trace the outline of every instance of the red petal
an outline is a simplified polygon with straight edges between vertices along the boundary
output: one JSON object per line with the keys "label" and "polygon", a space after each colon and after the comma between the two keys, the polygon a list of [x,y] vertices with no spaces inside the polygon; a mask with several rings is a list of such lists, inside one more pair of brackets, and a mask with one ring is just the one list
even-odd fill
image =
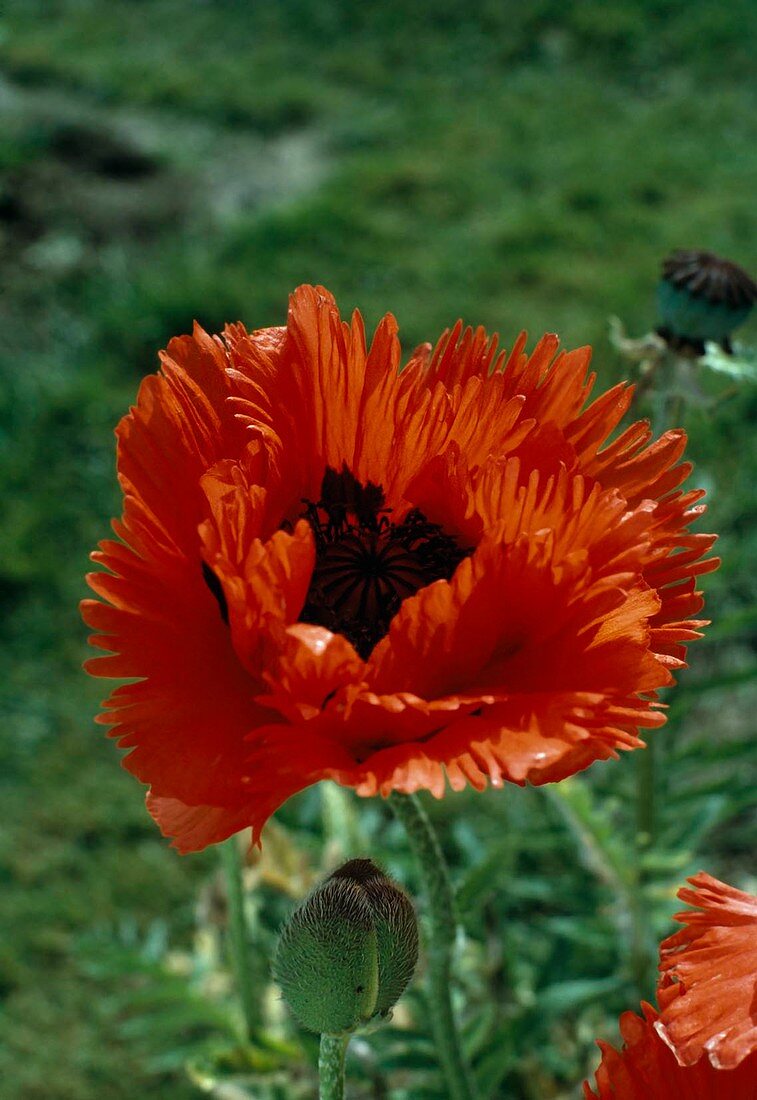
{"label": "red petal", "polygon": [[729,1071],[715,1069],[705,1058],[688,1067],[681,1067],[655,1030],[657,1015],[649,1005],[643,1005],[643,1018],[629,1012],[621,1016],[620,1028],[625,1044],[621,1052],[601,1041],[602,1061],[596,1072],[596,1091],[584,1083],[585,1100],[699,1100],[754,1100],[757,1077],[757,1054],[750,1055],[737,1069]]}
{"label": "red petal", "polygon": [[662,1010],[658,1028],[683,1065],[691,1065],[705,1054],[716,1068],[732,1069],[757,1048],[757,898],[731,887],[703,872],[689,880],[696,889],[681,888],[678,895],[681,900],[698,907],[699,911],[687,910],[675,916],[686,927],[664,941],[660,950],[660,968],[665,979],[660,994]]}

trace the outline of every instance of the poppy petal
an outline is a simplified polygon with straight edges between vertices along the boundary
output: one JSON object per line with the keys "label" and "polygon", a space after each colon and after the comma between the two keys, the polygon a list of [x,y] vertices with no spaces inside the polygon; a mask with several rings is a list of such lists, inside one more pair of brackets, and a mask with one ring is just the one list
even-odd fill
{"label": "poppy petal", "polygon": [[596,760],[641,745],[637,732],[663,723],[655,692],[669,683],[704,624],[697,578],[716,567],[711,537],[689,531],[703,511],[700,492],[680,488],[691,467],[683,460],[685,435],[673,430],[656,441],[643,421],[615,433],[630,404],[632,389],[619,384],[588,404],[595,381],[588,348],[560,353],[556,336],[546,335],[528,355],[522,333],[508,354],[481,328],[453,327],[437,344],[418,347],[402,370],[397,321],[387,313],[369,344],[358,312],[346,323],[324,287],[299,287],[291,297],[286,326],[249,331],[237,323],[215,338],[201,331],[172,341],[116,432],[124,514],[93,558],[104,570],[88,578],[97,598],[81,605],[95,647],[107,653],[87,664],[92,674],[133,680],[114,690],[100,719],[128,752],[123,763],[150,788],[149,809],[182,850],[198,848],[249,824],[258,838],[265,819],[291,794],[323,778],[367,793],[560,780]]}
{"label": "poppy petal", "polygon": [[629,1011],[620,1017],[620,1031],[625,1044],[621,1052],[604,1042],[598,1043],[603,1056],[596,1073],[596,1091],[584,1082],[584,1100],[668,1100],[672,1097],[679,1097],[683,1100],[753,1100],[757,1075],[757,1054],[753,1054],[744,1060],[738,1068],[729,1071],[715,1069],[706,1058],[693,1065],[682,1067],[656,1031],[657,1013],[649,1004],[642,1004],[642,1017]]}
{"label": "poppy petal", "polygon": [[661,1013],[657,1028],[682,1065],[691,1065],[705,1055],[717,1069],[732,1069],[757,1048],[757,897],[745,893],[701,872],[689,880],[693,889],[682,888],[678,894],[680,899],[698,908],[684,911],[674,917],[686,927],[664,941],[660,950],[660,967],[664,982],[660,991]]}

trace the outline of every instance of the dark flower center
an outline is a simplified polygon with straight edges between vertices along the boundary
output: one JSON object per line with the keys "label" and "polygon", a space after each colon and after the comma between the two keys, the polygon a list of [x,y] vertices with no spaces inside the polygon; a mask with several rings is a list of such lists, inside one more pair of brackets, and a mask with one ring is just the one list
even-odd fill
{"label": "dark flower center", "polygon": [[471,551],[461,548],[439,525],[431,523],[418,508],[410,511],[399,524],[391,521],[391,509],[385,507],[383,488],[372,483],[361,485],[345,466],[340,473],[328,467],[322,482],[320,499],[316,502],[306,501],[302,516],[308,520],[314,533],[316,548],[316,564],[300,619],[345,635],[365,660],[385,633],[403,600],[437,579],[450,579],[457,566]]}
{"label": "dark flower center", "polygon": [[203,561],[201,565],[203,578],[205,582],[218,604],[221,617],[224,623],[228,625],[229,619],[228,605],[222,585],[219,579],[212,569]]}

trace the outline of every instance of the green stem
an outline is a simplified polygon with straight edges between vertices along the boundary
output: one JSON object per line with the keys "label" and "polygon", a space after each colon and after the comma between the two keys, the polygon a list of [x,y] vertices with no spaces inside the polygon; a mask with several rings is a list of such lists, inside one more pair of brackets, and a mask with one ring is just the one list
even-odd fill
{"label": "green stem", "polygon": [[[654,847],[656,840],[658,808],[657,772],[664,770],[665,742],[658,743],[653,733],[647,740],[646,748],[637,753],[635,759],[635,894],[633,901],[634,934],[631,949],[631,965],[635,982],[642,996],[647,997],[654,983],[656,947],[650,941],[648,916],[644,892],[650,877],[643,865],[645,857]],[[659,395],[657,416],[653,420],[654,435],[660,435],[668,429],[682,427],[686,411],[685,382],[691,366],[685,359],[671,354],[669,361],[669,391],[662,390]]]}
{"label": "green stem", "polygon": [[320,784],[324,837],[328,848],[333,849],[344,859],[365,850],[366,844],[352,798],[352,793],[334,782],[327,781]]}
{"label": "green stem", "polygon": [[[633,977],[641,995],[647,998],[654,984],[656,948],[650,934],[645,890],[651,876],[643,865],[646,856],[654,848],[656,841],[658,809],[658,773],[664,774],[665,741],[657,742],[653,733],[644,749],[635,754],[635,878],[631,909],[633,932],[631,947],[631,966]],[[691,369],[691,362],[671,352],[664,357],[663,368],[654,381],[660,382],[657,392],[653,392],[654,412],[652,419],[653,436],[657,437],[669,429],[682,427],[685,419],[687,379]]]}
{"label": "green stem", "polygon": [[427,814],[415,795],[401,795],[394,793],[390,799],[390,805],[404,827],[423,880],[429,919],[428,971],[429,993],[428,1004],[435,1042],[450,1100],[475,1100],[476,1092],[471,1071],[464,1056],[459,1032],[452,1008],[451,991],[452,952],[456,936],[456,924],[454,894],[447,868],[438,840]]}
{"label": "green stem", "polygon": [[635,756],[635,836],[633,872],[634,881],[628,902],[631,921],[630,960],[631,976],[641,999],[648,999],[654,984],[654,947],[650,944],[649,917],[645,891],[649,876],[643,865],[644,858],[654,845],[656,818],[656,746],[651,738],[644,749],[638,750]]}
{"label": "green stem", "polygon": [[645,858],[654,846],[656,829],[656,773],[660,746],[655,743],[654,736],[647,740],[646,748],[638,750],[635,755],[635,833],[633,874],[634,880],[630,898],[630,912],[632,924],[632,932],[630,944],[630,966],[633,980],[640,998],[648,999],[654,986],[655,949],[650,940],[650,924],[646,891],[650,876],[644,865]]}
{"label": "green stem", "polygon": [[636,754],[636,842],[638,852],[645,852],[654,842],[656,810],[655,805],[655,760],[656,748],[653,739],[649,739],[645,748]]}
{"label": "green stem", "polygon": [[222,864],[227,888],[229,951],[243,1013],[246,1041],[250,1042],[259,1025],[258,1005],[255,993],[256,987],[255,977],[250,955],[250,932],[246,915],[240,852],[236,836],[232,837],[220,846]]}
{"label": "green stem", "polygon": [[319,1062],[319,1094],[320,1100],[343,1100],[344,1095],[345,1067],[346,1052],[349,1041],[349,1035],[336,1036],[323,1034],[320,1041]]}

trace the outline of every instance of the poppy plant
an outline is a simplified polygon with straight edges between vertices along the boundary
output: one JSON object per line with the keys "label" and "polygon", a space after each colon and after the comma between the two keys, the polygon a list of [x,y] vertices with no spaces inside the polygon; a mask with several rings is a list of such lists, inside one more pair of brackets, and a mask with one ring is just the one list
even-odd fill
{"label": "poppy plant", "polygon": [[682,1065],[692,1065],[704,1056],[717,1068],[732,1069],[757,1049],[757,898],[725,884],[705,873],[701,872],[688,880],[694,889],[682,888],[677,897],[698,908],[677,914],[675,919],[686,926],[661,944],[660,967],[663,977],[658,995],[661,1011],[656,1027]]}
{"label": "poppy plant", "polygon": [[594,762],[640,746],[638,730],[664,723],[655,692],[668,684],[702,625],[696,577],[718,564],[705,556],[715,537],[688,530],[703,509],[700,491],[680,489],[691,468],[681,460],[686,436],[676,429],[654,441],[647,422],[635,422],[611,440],[632,399],[632,388],[621,383],[587,404],[594,382],[587,348],[557,354],[558,338],[545,335],[528,356],[523,334],[507,356],[484,331],[456,328],[413,352],[403,369],[395,319],[382,319],[368,348],[360,314],[343,323],[331,294],[319,287],[301,287],[292,295],[287,325],[250,332],[235,324],[215,338],[200,330],[172,341],[116,432],[124,515],[93,557],[105,570],[88,578],[99,599],[83,602],[94,645],[111,653],[87,664],[94,675],[132,679],[112,693],[100,718],[125,750],[125,766],[149,787],[148,808],[181,851],[197,850],[251,824],[256,840],[268,816],[295,792],[326,778],[368,795],[452,788],[561,780]]}
{"label": "poppy plant", "polygon": [[625,1043],[621,1052],[601,1041],[602,1061],[596,1073],[596,1092],[584,1082],[584,1100],[678,1100],[754,1100],[757,1077],[757,1052],[750,1055],[734,1070],[717,1069],[705,1057],[690,1066],[681,1066],[656,1029],[658,1019],[656,1011],[649,1004],[643,1004],[641,1017],[629,1011],[620,1017],[620,1030]]}

